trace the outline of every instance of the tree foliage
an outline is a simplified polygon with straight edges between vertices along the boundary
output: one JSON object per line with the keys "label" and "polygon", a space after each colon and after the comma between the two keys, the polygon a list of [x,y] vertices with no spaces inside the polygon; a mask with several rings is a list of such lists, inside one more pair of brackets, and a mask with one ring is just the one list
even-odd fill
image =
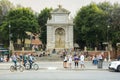
{"label": "tree foliage", "polygon": [[47,22],[47,20],[51,18],[51,16],[50,11],[53,9],[49,8],[44,8],[46,9],[43,9],[40,13],[38,17],[38,21],[40,26],[41,31],[40,29],[40,39],[42,40],[43,44],[46,44],[46,40],[47,30],[46,26]]}
{"label": "tree foliage", "polygon": [[[112,36],[111,40],[113,44],[114,48],[116,44],[116,43],[120,42],[120,6],[115,5],[115,6],[111,14],[111,26],[110,24],[111,28]],[[117,7],[116,8],[116,6],[117,6]]]}
{"label": "tree foliage", "polygon": [[[2,30],[4,33],[4,35],[9,34],[8,31],[11,30],[10,31],[12,35],[12,39],[15,43],[17,40],[18,39],[20,39],[22,44],[23,44],[24,47],[25,38],[27,37],[26,31],[27,32],[28,31],[33,33],[37,33],[39,25],[38,24],[37,19],[33,13],[33,11],[28,8],[16,8],[18,9],[11,10],[8,14],[5,21],[4,22],[2,26]],[[9,28],[8,25],[11,25],[11,27]]]}
{"label": "tree foliage", "polygon": [[[78,12],[74,20],[75,28],[74,26],[75,34],[74,32],[75,38],[75,42],[77,42],[81,47],[82,49],[85,46],[94,48],[95,46],[99,47],[100,46],[102,47],[103,46],[102,43],[105,42],[110,42],[115,45],[118,42],[120,42],[120,25],[119,27],[120,19],[120,14],[119,16],[120,11],[119,4],[117,3],[113,5],[108,2],[104,2],[102,3],[97,4],[93,3],[92,3],[89,5],[82,7]],[[109,28],[107,27],[110,26]]]}
{"label": "tree foliage", "polygon": [[113,44],[113,47],[116,47],[116,45],[119,41],[120,43],[120,35],[119,37],[120,33],[120,25],[119,27],[120,23],[120,14],[119,16],[120,10],[120,4],[116,3],[113,4],[113,5],[108,2],[106,2],[98,4],[99,8],[100,8],[105,12],[106,16],[105,15],[106,19],[105,17],[106,21],[106,26],[110,26],[108,30],[108,35],[106,35],[106,38],[108,36],[109,40],[107,41]]}
{"label": "tree foliage", "polygon": [[75,40],[79,45],[83,47],[84,46],[93,47],[98,46],[98,43],[102,42],[100,41],[104,39],[103,36],[100,36],[104,34],[100,32],[104,31],[102,29],[103,24],[104,26],[104,19],[103,21],[104,17],[104,12],[100,9],[99,9],[95,3],[93,3],[87,6],[82,7],[78,12],[74,20],[75,26],[75,30],[78,30],[76,31],[78,32],[75,31],[75,36],[76,34],[77,33],[77,36],[74,38],[77,40]]}
{"label": "tree foliage", "polygon": [[13,9],[14,9],[14,5],[10,2],[7,0],[0,0],[0,43],[4,43],[6,45],[7,44],[6,41],[6,36],[4,36],[4,32],[2,32],[1,27],[2,24],[5,19],[5,17],[10,10]]}
{"label": "tree foliage", "polygon": [[0,3],[0,21],[1,23],[3,18],[4,20],[4,16],[6,16],[9,10],[14,9],[14,5],[7,0],[1,0]]}

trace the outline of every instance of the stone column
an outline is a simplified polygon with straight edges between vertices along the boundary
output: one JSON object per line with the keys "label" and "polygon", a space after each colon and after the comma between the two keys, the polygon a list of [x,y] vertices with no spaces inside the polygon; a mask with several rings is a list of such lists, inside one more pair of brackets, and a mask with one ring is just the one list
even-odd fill
{"label": "stone column", "polygon": [[84,49],[85,53],[87,51],[87,47],[85,45]]}
{"label": "stone column", "polygon": [[97,47],[95,47],[95,51],[97,51]]}
{"label": "stone column", "polygon": [[22,51],[24,51],[24,47],[22,47]]}
{"label": "stone column", "polygon": [[111,58],[110,52],[109,50],[108,53],[108,61],[111,61],[110,56]]}
{"label": "stone column", "polygon": [[108,61],[111,61],[111,57],[110,52],[112,49],[112,47],[110,46],[112,46],[110,42],[108,45]]}

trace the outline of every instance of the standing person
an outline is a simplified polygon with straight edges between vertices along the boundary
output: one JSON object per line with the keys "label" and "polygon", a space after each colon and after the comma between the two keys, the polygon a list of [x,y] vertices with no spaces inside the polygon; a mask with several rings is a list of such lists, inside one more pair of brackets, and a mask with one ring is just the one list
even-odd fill
{"label": "standing person", "polygon": [[93,65],[97,65],[98,64],[98,60],[96,54],[95,57],[94,55],[92,59],[93,63],[92,61]]}
{"label": "standing person", "polygon": [[6,62],[7,61],[8,63],[9,59],[9,54],[7,54]]}
{"label": "standing person", "polygon": [[78,69],[78,66],[79,58],[77,54],[75,54],[74,57],[75,69],[77,67]]}
{"label": "standing person", "polygon": [[93,65],[95,61],[93,60],[95,60],[95,56],[93,54],[92,59],[92,63]]}
{"label": "standing person", "polygon": [[67,62],[68,58],[65,54],[64,62],[63,63],[63,67],[66,68],[67,68]]}
{"label": "standing person", "polygon": [[80,62],[81,68],[85,68],[84,62],[85,56],[84,57],[83,52],[80,56]]}
{"label": "standing person", "polygon": [[72,61],[72,54],[70,53],[69,57],[68,55],[68,60],[69,66],[71,69]]}
{"label": "standing person", "polygon": [[103,59],[102,54],[99,54],[98,57],[98,68],[102,68],[103,63]]}

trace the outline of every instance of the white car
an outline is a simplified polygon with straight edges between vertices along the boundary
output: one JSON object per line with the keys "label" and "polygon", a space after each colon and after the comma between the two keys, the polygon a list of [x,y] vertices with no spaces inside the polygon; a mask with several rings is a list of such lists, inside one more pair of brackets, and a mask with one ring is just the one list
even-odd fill
{"label": "white car", "polygon": [[109,64],[109,68],[108,66],[109,70],[113,70],[118,71],[120,72],[120,61],[113,61]]}

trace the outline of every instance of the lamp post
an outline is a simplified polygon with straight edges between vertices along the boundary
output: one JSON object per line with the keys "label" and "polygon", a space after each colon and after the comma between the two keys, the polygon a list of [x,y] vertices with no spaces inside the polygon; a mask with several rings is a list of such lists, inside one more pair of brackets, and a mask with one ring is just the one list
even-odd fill
{"label": "lamp post", "polygon": [[8,28],[9,26],[9,53],[10,55],[11,47],[11,25],[9,24]]}
{"label": "lamp post", "polygon": [[107,29],[107,42],[108,46],[107,44],[108,50],[108,61],[111,61],[110,58],[111,57],[110,52],[110,48],[109,44],[110,46],[109,41],[109,33],[108,35],[110,26],[108,24]]}
{"label": "lamp post", "polygon": [[107,42],[109,45],[109,33],[108,35],[110,26],[108,24],[107,29]]}
{"label": "lamp post", "polygon": [[98,46],[98,32],[97,34],[98,29],[98,25],[96,25],[96,35],[95,36],[96,40],[96,44],[95,51],[97,50]]}

